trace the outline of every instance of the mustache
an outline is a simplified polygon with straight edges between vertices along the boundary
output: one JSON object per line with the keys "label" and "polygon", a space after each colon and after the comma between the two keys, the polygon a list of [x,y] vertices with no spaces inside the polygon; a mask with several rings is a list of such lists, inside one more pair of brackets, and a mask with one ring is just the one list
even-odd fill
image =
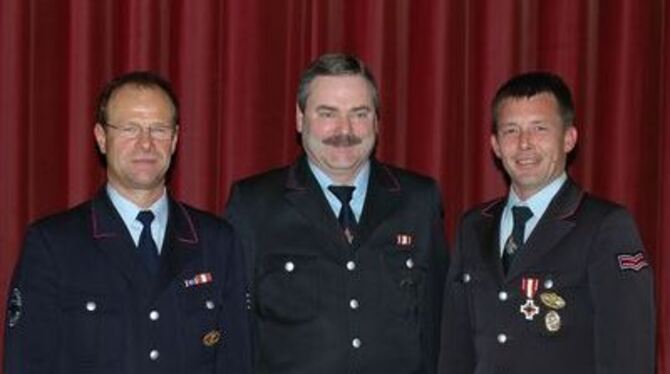
{"label": "mustache", "polygon": [[340,134],[334,135],[329,137],[322,140],[322,143],[328,145],[338,147],[348,147],[357,145],[362,143],[362,139],[354,134]]}

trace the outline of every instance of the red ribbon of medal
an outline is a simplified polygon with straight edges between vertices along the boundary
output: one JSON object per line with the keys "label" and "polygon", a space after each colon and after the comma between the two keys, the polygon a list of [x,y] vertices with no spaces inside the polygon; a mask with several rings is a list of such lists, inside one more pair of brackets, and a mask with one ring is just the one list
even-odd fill
{"label": "red ribbon of medal", "polygon": [[522,278],[522,290],[527,299],[533,299],[535,295],[539,288],[539,279],[537,278]]}
{"label": "red ribbon of medal", "polygon": [[521,286],[523,294],[527,297],[525,303],[521,305],[519,309],[520,313],[524,315],[526,320],[533,320],[536,315],[539,314],[539,307],[535,304],[533,299],[535,295],[539,288],[539,279],[535,278],[522,278],[522,284]]}

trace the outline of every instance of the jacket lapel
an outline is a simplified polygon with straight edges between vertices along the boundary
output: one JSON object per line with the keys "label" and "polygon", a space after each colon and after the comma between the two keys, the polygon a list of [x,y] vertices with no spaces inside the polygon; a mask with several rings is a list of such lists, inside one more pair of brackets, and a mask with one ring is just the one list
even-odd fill
{"label": "jacket lapel", "polygon": [[105,187],[103,186],[91,202],[90,207],[90,215],[92,231],[92,236],[98,247],[111,261],[111,262],[132,284],[146,284],[149,280],[147,273],[143,266],[135,245],[121,217],[114,207],[107,194]]}
{"label": "jacket lapel", "polygon": [[511,279],[517,276],[531,265],[539,261],[540,258],[555,247],[561,239],[573,229],[575,225],[573,218],[584,196],[584,191],[569,179],[568,179],[555,196],[515,260],[511,265],[508,274],[508,278]]}
{"label": "jacket lapel", "polygon": [[480,255],[487,267],[489,268],[490,274],[495,274],[501,280],[504,276],[500,255],[499,230],[502,212],[506,203],[506,199],[502,198],[492,202],[482,210],[481,223],[475,226],[477,230],[476,238],[479,240]]}
{"label": "jacket lapel", "polygon": [[339,245],[348,245],[347,240],[318,183],[309,168],[306,157],[304,155],[289,168],[287,180],[285,186],[286,188],[285,197],[300,214],[326,236],[334,241]]}
{"label": "jacket lapel", "polygon": [[391,214],[397,209],[400,204],[402,193],[402,189],[398,180],[388,168],[375,160],[371,159],[370,179],[361,217],[358,228],[357,235],[354,241],[354,246],[357,247],[363,244],[373,235],[375,231],[386,219]]}
{"label": "jacket lapel", "polygon": [[196,258],[201,255],[202,249],[199,244],[200,240],[193,220],[191,216],[183,205],[169,197],[169,207],[168,220],[163,247],[161,253],[161,263],[158,286],[159,290],[163,289],[184,271],[187,266]]}

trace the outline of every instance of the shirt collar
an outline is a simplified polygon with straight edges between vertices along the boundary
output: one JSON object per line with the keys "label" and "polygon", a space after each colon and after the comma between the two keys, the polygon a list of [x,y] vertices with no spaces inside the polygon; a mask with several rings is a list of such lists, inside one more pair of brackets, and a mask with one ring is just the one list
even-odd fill
{"label": "shirt collar", "polygon": [[126,226],[129,227],[135,224],[138,213],[142,210],[151,210],[155,217],[155,222],[157,222],[160,227],[166,227],[168,216],[168,201],[166,191],[164,190],[160,198],[147,209],[143,209],[139,207],[131,201],[123,196],[108,183],[106,187],[106,190],[112,203],[120,215]]}
{"label": "shirt collar", "polygon": [[533,213],[534,217],[541,217],[546,210],[549,204],[564,183],[567,179],[567,175],[564,171],[562,174],[529,198],[522,202],[512,187],[510,189],[506,209],[510,209],[514,206],[526,206],[530,208]]}

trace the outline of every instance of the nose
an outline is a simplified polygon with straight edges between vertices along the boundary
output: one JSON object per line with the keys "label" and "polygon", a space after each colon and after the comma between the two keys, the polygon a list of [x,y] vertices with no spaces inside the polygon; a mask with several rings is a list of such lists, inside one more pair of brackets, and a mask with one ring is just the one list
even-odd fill
{"label": "nose", "polygon": [[151,132],[149,128],[142,128],[137,138],[138,143],[142,149],[150,149],[153,145],[153,138],[151,134]]}
{"label": "nose", "polygon": [[339,123],[339,128],[341,133],[348,134],[353,132],[353,120],[351,116],[347,115],[342,117]]}
{"label": "nose", "polygon": [[531,147],[532,143],[531,135],[529,131],[523,130],[520,132],[519,139],[519,145],[521,149],[528,149]]}

